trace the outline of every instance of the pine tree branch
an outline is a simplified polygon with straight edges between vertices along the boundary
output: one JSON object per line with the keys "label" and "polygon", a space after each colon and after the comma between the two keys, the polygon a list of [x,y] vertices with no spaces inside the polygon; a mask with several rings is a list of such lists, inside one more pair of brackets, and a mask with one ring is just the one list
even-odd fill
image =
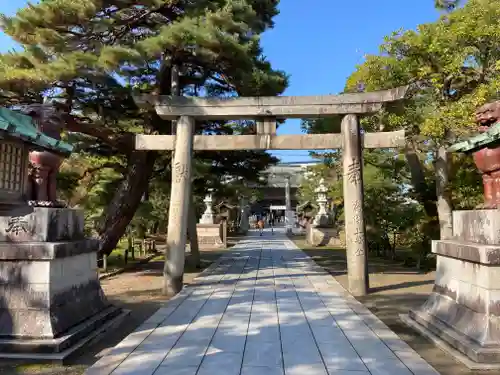
{"label": "pine tree branch", "polygon": [[236,91],[236,87],[229,83],[226,76],[222,74],[222,78],[220,78],[217,77],[213,74],[211,74],[208,78],[223,86]]}
{"label": "pine tree branch", "polygon": [[69,34],[75,36],[79,38],[82,38],[87,36],[87,34],[83,33],[76,32],[76,31],[64,28],[59,27],[55,27],[52,29],[56,31],[59,33],[64,33]]}
{"label": "pine tree branch", "polygon": [[140,26],[142,22],[155,13],[157,13],[166,18],[171,22],[178,18],[179,14],[174,12],[172,7],[165,4],[164,5],[141,12],[122,20],[118,21],[117,23],[120,27],[117,34],[114,35],[111,39],[111,44],[115,43],[132,29]]}
{"label": "pine tree branch", "polygon": [[104,163],[104,164],[99,166],[86,169],[82,175],[81,176],[82,179],[87,177],[87,176],[103,169],[112,169],[121,173],[124,174],[126,173],[126,168],[122,165],[118,163],[115,163],[109,162],[108,163]]}
{"label": "pine tree branch", "polygon": [[105,124],[93,122],[91,123],[85,122],[85,120],[72,115],[70,114],[66,120],[66,126],[69,131],[78,133],[82,133],[98,139],[98,140],[111,147],[125,154],[130,154],[135,148],[135,134],[128,132],[124,132],[116,133],[105,128]]}

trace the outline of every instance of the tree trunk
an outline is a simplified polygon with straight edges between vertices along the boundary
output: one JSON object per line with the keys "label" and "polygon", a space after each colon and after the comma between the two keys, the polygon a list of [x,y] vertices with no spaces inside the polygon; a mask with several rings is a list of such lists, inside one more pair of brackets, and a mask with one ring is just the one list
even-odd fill
{"label": "tree trunk", "polygon": [[124,180],[115,194],[106,211],[106,217],[99,229],[99,236],[100,240],[99,253],[110,254],[115,248],[120,239],[124,234],[128,225],[132,219],[141,201],[142,196],[148,187],[157,155],[157,153],[152,151],[133,151],[128,158],[127,167],[127,173]]}
{"label": "tree trunk", "polygon": [[409,166],[412,184],[415,190],[417,196],[417,200],[423,205],[426,215],[430,217],[436,217],[438,213],[436,202],[437,198],[434,191],[431,190],[428,185],[425,178],[424,168],[418,154],[414,144],[410,142],[405,149],[405,157]]}
{"label": "tree trunk", "polygon": [[437,207],[440,230],[440,239],[444,240],[452,238],[453,234],[452,213],[452,204],[448,186],[449,180],[449,158],[445,148],[443,146],[438,149],[437,156],[435,163],[436,181]]}

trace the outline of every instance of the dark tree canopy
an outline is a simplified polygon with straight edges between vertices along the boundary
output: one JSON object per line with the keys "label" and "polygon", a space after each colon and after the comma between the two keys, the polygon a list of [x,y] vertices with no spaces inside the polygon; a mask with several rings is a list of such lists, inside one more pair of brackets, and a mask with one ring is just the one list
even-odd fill
{"label": "dark tree canopy", "polygon": [[[19,10],[14,17],[1,17],[2,30],[22,46],[22,51],[0,55],[0,104],[8,106],[41,101],[44,96],[55,97],[66,110],[66,125],[72,140],[78,142],[82,155],[101,155],[92,167],[110,168],[118,173],[110,187],[112,192],[98,231],[102,239],[101,250],[108,252],[112,250],[134,215],[152,179],[169,177],[170,156],[148,151],[134,151],[134,133],[167,134],[172,130],[170,122],[161,120],[154,112],[137,109],[133,95],[144,93],[165,95],[171,93],[171,69],[174,65],[179,67],[181,94],[191,96],[278,95],[286,88],[287,78],[283,72],[274,70],[262,54],[258,36],[273,25],[273,18],[277,13],[277,0],[202,0],[198,1],[146,0],[93,0],[83,1],[61,0],[46,0]],[[196,163],[203,166],[204,180],[195,184],[201,191],[209,179],[214,185],[225,175],[241,176],[256,180],[259,171],[277,160],[262,152],[247,151],[227,153],[198,153]],[[197,133],[235,134],[247,131],[249,123],[212,122],[197,123]]]}

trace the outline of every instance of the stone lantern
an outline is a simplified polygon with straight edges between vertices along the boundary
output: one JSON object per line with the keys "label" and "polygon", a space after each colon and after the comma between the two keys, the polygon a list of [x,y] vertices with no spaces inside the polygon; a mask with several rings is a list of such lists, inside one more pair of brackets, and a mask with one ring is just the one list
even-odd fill
{"label": "stone lantern", "polygon": [[205,207],[205,211],[196,227],[199,245],[202,248],[209,249],[225,248],[223,228],[222,223],[215,223],[213,208],[213,188],[208,188],[204,201]]}
{"label": "stone lantern", "polygon": [[319,186],[315,190],[316,195],[317,197],[316,201],[319,207],[318,213],[315,215],[314,223],[318,226],[328,225],[328,215],[326,205],[328,201],[327,196],[328,189],[325,184],[323,177],[319,182]]}
{"label": "stone lantern", "polygon": [[202,216],[200,220],[200,224],[214,224],[214,215],[212,206],[213,202],[213,197],[212,193],[214,189],[211,188],[207,189],[207,193],[203,201],[205,205],[205,211]]}
{"label": "stone lantern", "polygon": [[329,226],[329,216],[327,210],[327,206],[328,200],[327,195],[328,189],[325,185],[323,177],[319,182],[319,186],[315,190],[317,206],[318,206],[318,211],[314,218],[313,223],[307,226],[306,231],[306,239],[307,243],[313,246],[338,246],[341,244],[338,231],[337,229]]}

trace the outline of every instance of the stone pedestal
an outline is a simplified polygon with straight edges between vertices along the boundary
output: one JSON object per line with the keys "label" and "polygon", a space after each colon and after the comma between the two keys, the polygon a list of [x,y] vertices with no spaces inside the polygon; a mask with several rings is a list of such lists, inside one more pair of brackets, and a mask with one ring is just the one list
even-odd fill
{"label": "stone pedestal", "polygon": [[292,232],[296,222],[296,216],[295,211],[291,210],[285,210],[285,223],[286,233],[291,234],[292,234]]}
{"label": "stone pedestal", "polygon": [[8,216],[0,216],[0,357],[7,358],[15,353],[17,357],[45,359],[62,359],[73,351],[123,317],[127,313],[111,305],[104,295],[99,282],[97,264],[97,253],[98,241],[83,237],[83,211],[61,208],[38,208],[24,207]]}
{"label": "stone pedestal", "polygon": [[197,232],[199,244],[200,248],[205,249],[219,249],[227,247],[223,240],[226,237],[223,232],[224,227],[221,222],[220,224],[197,224]]}
{"label": "stone pedestal", "polygon": [[410,324],[435,341],[444,342],[448,349],[471,368],[485,368],[500,368],[500,210],[453,211],[453,239],[447,240],[433,241],[432,250],[437,256],[436,279],[432,294],[426,302],[419,310],[411,311],[404,319]]}
{"label": "stone pedestal", "polygon": [[339,236],[338,229],[329,227],[324,227],[318,226],[314,225],[307,225],[306,232],[306,239],[307,243],[313,246],[341,246],[341,242]]}

